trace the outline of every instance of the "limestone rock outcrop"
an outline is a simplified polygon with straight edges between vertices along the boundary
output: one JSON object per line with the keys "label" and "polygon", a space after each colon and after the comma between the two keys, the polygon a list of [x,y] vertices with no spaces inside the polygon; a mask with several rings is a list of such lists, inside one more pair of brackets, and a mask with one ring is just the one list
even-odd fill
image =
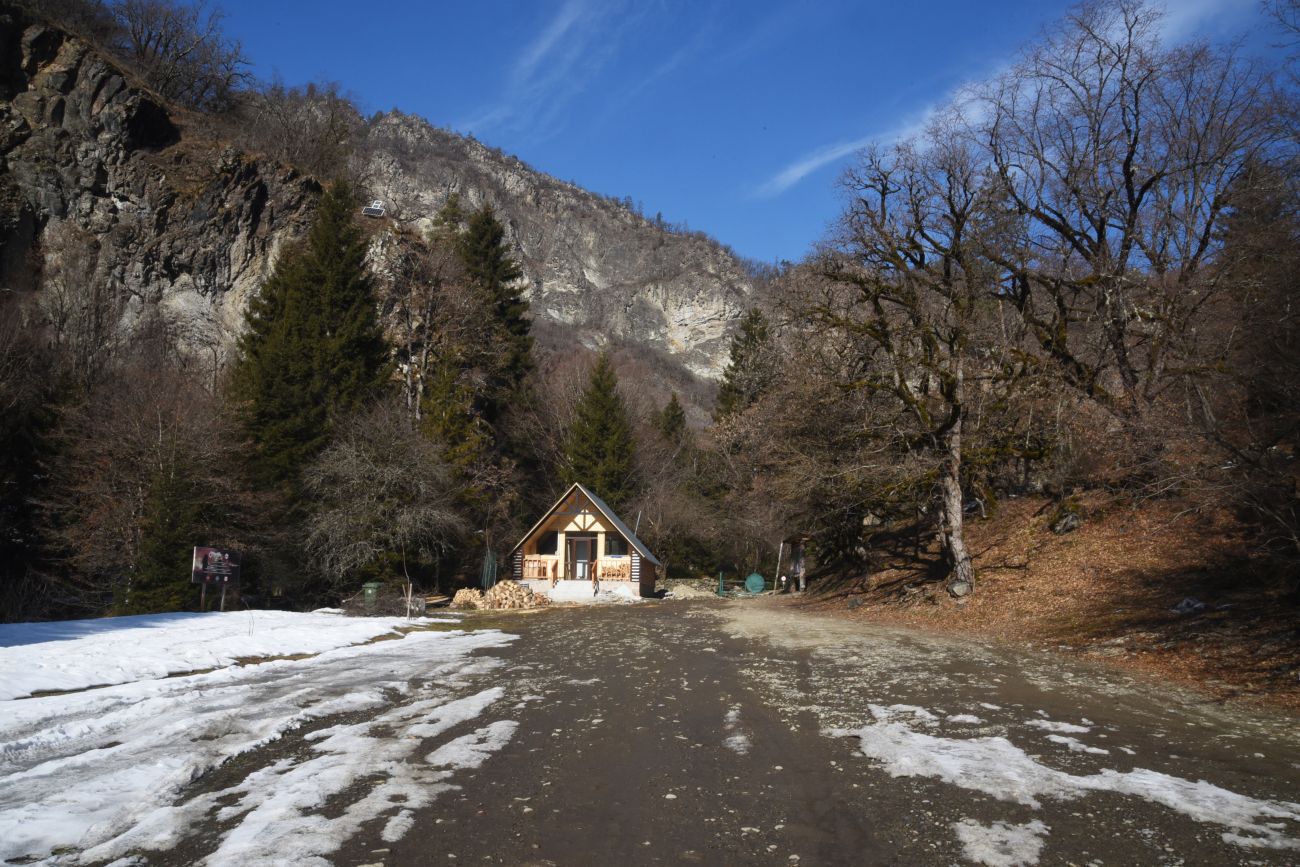
{"label": "limestone rock outcrop", "polygon": [[490,202],[502,218],[525,273],[533,318],[566,326],[564,332],[594,349],[611,340],[651,347],[674,358],[699,378],[716,379],[726,364],[731,326],[749,305],[753,287],[739,261],[724,248],[702,236],[674,232],[636,214],[621,204],[531,169],[526,164],[469,138],[433,126],[422,119],[394,112],[371,121],[358,169],[372,195],[384,201],[390,218],[424,230],[452,192],[457,192],[467,208]]}
{"label": "limestone rock outcrop", "polygon": [[305,231],[320,185],[288,167],[265,163],[187,129],[161,104],[83,42],[57,30],[0,14],[0,56],[10,60],[0,71],[0,287],[18,290],[36,289],[44,272],[58,266],[74,229],[86,278],[110,283],[125,293],[128,324],[152,304],[166,311],[181,340],[196,348],[225,353],[237,335],[246,301],[268,275],[279,245]]}
{"label": "limestone rock outcrop", "polygon": [[[161,311],[185,348],[221,366],[232,350],[249,299],[269,274],[279,251],[308,228],[321,184],[297,170],[225,144],[209,118],[172,109],[82,40],[0,6],[0,289],[22,291],[39,289],[44,275],[76,264],[80,279],[101,281],[126,295],[122,325],[127,330],[149,310]],[[726,249],[698,233],[679,233],[641,217],[620,203],[535,171],[519,160],[416,118],[395,112],[370,120],[352,162],[365,196],[384,200],[388,215],[374,228],[378,250],[387,228],[425,229],[453,191],[470,207],[489,201],[498,210],[523,269],[539,344],[554,349],[568,345],[640,347],[701,379],[717,379],[726,362],[731,327],[751,302],[753,289],[742,263]]]}

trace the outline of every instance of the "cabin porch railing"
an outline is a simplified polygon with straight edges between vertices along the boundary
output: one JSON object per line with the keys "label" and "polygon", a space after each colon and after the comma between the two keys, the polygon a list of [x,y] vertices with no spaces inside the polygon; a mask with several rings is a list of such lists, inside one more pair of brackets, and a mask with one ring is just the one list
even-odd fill
{"label": "cabin porch railing", "polygon": [[[538,579],[553,580],[569,577],[560,573],[559,557],[550,555],[527,555],[523,558],[522,571],[522,579]],[[631,580],[632,574],[631,557],[601,557],[595,564],[596,576],[602,580]]]}
{"label": "cabin porch railing", "polygon": [[631,557],[602,558],[598,561],[597,574],[600,579],[607,580],[631,580]]}
{"label": "cabin porch railing", "polygon": [[525,556],[523,563],[523,579],[553,579],[559,576],[559,561],[557,556]]}

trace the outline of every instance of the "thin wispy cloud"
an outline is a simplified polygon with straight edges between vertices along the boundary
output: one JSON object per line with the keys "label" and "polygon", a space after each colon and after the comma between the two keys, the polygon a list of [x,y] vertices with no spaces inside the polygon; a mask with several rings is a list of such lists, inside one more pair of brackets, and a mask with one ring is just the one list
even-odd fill
{"label": "thin wispy cloud", "polygon": [[709,19],[695,31],[692,37],[665,58],[639,80],[626,89],[610,98],[604,110],[595,119],[594,123],[598,126],[608,122],[610,118],[622,111],[642,93],[662,80],[669,77],[700,57],[716,40],[714,16],[710,15]]}
{"label": "thin wispy cloud", "polygon": [[816,10],[815,5],[791,4],[781,7],[761,20],[749,32],[738,35],[731,47],[717,57],[717,62],[721,64],[732,64],[746,59],[759,50],[765,48],[787,36],[794,27],[810,23],[810,17]]}
{"label": "thin wispy cloud", "polygon": [[539,64],[560,45],[567,35],[572,33],[579,22],[584,11],[584,4],[579,0],[568,0],[546,26],[521,54],[514,65],[512,78],[518,84],[526,84],[534,74]]}
{"label": "thin wispy cloud", "polygon": [[1160,33],[1164,40],[1174,42],[1182,40],[1194,34],[1204,26],[1223,16],[1255,13],[1258,5],[1257,0],[1172,0],[1166,3],[1160,26]]}
{"label": "thin wispy cloud", "polygon": [[886,144],[904,140],[922,132],[933,116],[935,108],[929,107],[916,115],[914,120],[890,129],[877,131],[856,139],[829,144],[806,153],[784,167],[754,189],[752,197],[760,199],[772,198],[783,193],[817,171],[858,151],[873,143]]}
{"label": "thin wispy cloud", "polygon": [[636,16],[627,14],[614,3],[593,4],[590,0],[565,0],[532,40],[521,49],[511,66],[505,89],[500,98],[473,116],[454,125],[468,132],[479,133],[493,128],[525,134],[535,142],[559,133],[563,125],[565,112],[572,100],[584,91],[616,53],[621,36]]}
{"label": "thin wispy cloud", "polygon": [[[912,115],[912,119],[894,128],[874,132],[855,139],[832,143],[814,149],[798,157],[754,188],[752,197],[758,199],[773,198],[782,194],[822,168],[838,162],[871,144],[889,145],[920,134],[933,119],[940,106],[956,105],[969,122],[975,122],[988,106],[967,99],[972,85],[968,82],[951,90],[944,99]],[[1253,11],[1255,0],[1177,0],[1168,5],[1160,21],[1160,35],[1165,42],[1172,43],[1187,39],[1210,24],[1228,15],[1243,15]],[[981,80],[992,80],[1007,70],[1006,65],[986,71]]]}

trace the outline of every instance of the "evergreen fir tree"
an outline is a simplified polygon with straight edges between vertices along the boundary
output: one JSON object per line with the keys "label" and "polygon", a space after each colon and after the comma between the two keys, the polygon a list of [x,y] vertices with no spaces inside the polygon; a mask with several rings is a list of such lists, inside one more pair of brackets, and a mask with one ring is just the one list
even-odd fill
{"label": "evergreen fir tree", "polygon": [[434,226],[432,232],[433,239],[440,241],[458,241],[461,233],[465,217],[459,192],[452,192],[434,217]]}
{"label": "evergreen fir tree", "polygon": [[117,608],[120,615],[184,610],[189,607],[195,594],[191,583],[191,549],[200,532],[200,511],[191,480],[180,469],[161,473],[153,479],[144,515],[137,559],[129,588],[117,595],[121,601]]}
{"label": "evergreen fir tree", "polygon": [[743,411],[756,402],[771,384],[776,373],[776,361],[770,325],[761,310],[754,308],[743,317],[731,343],[729,362],[723,374],[723,379],[716,401],[715,420],[720,421],[729,416]]}
{"label": "evergreen fir tree", "polygon": [[454,468],[463,480],[472,475],[475,468],[488,459],[492,443],[491,432],[478,414],[475,405],[475,392],[454,363],[443,362],[432,369],[425,383],[426,394],[425,401],[424,429],[436,442],[441,444],[444,459]]}
{"label": "evergreen fir tree", "polygon": [[[527,303],[518,284],[522,271],[512,257],[502,225],[489,205],[466,216],[458,195],[453,193],[438,213],[430,243],[451,246],[463,268],[463,282],[451,293],[464,292],[457,300],[459,318],[446,338],[438,341],[437,357],[431,360],[424,382],[424,429],[442,445],[444,457],[455,467],[463,483],[466,503],[478,508],[500,493],[496,490],[529,451],[526,444],[509,441],[502,420],[511,406],[528,400],[527,379],[532,367]],[[482,480],[494,480],[485,489]]]}
{"label": "evergreen fir tree", "polygon": [[671,396],[669,401],[658,415],[656,421],[656,425],[660,434],[666,441],[675,445],[680,444],[686,433],[686,419],[684,411],[675,392]]}
{"label": "evergreen fir tree", "polygon": [[512,257],[505,238],[505,228],[489,205],[485,205],[470,216],[466,227],[459,237],[459,252],[471,282],[483,292],[491,308],[493,318],[502,330],[501,356],[497,365],[496,381],[490,385],[488,420],[494,422],[504,404],[532,369],[530,325],[527,316],[528,305],[518,281],[522,275],[522,271]]}
{"label": "evergreen fir tree", "polygon": [[566,481],[585,484],[617,511],[627,504],[635,493],[634,464],[635,445],[627,409],[618,390],[618,381],[609,357],[603,353],[598,359],[588,384],[575,407],[574,421],[568,433],[566,449]]}
{"label": "evergreen fir tree", "polygon": [[234,395],[244,403],[244,426],[254,446],[254,471],[263,483],[292,485],[304,465],[326,444],[333,419],[348,412],[377,390],[388,375],[388,351],[377,319],[370,279],[365,269],[366,242],[355,221],[356,202],[349,187],[337,182],[322,196],[316,220],[305,244],[286,252],[246,314],[247,332],[240,342],[240,356],[233,378]]}

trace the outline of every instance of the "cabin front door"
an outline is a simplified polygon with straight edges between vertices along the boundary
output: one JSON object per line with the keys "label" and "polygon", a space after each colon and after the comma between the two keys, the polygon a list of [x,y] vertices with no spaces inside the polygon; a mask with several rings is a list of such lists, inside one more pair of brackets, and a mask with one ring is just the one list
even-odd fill
{"label": "cabin front door", "polygon": [[596,554],[596,540],[594,536],[568,536],[566,540],[568,548],[567,555],[569,578],[573,580],[591,580]]}

